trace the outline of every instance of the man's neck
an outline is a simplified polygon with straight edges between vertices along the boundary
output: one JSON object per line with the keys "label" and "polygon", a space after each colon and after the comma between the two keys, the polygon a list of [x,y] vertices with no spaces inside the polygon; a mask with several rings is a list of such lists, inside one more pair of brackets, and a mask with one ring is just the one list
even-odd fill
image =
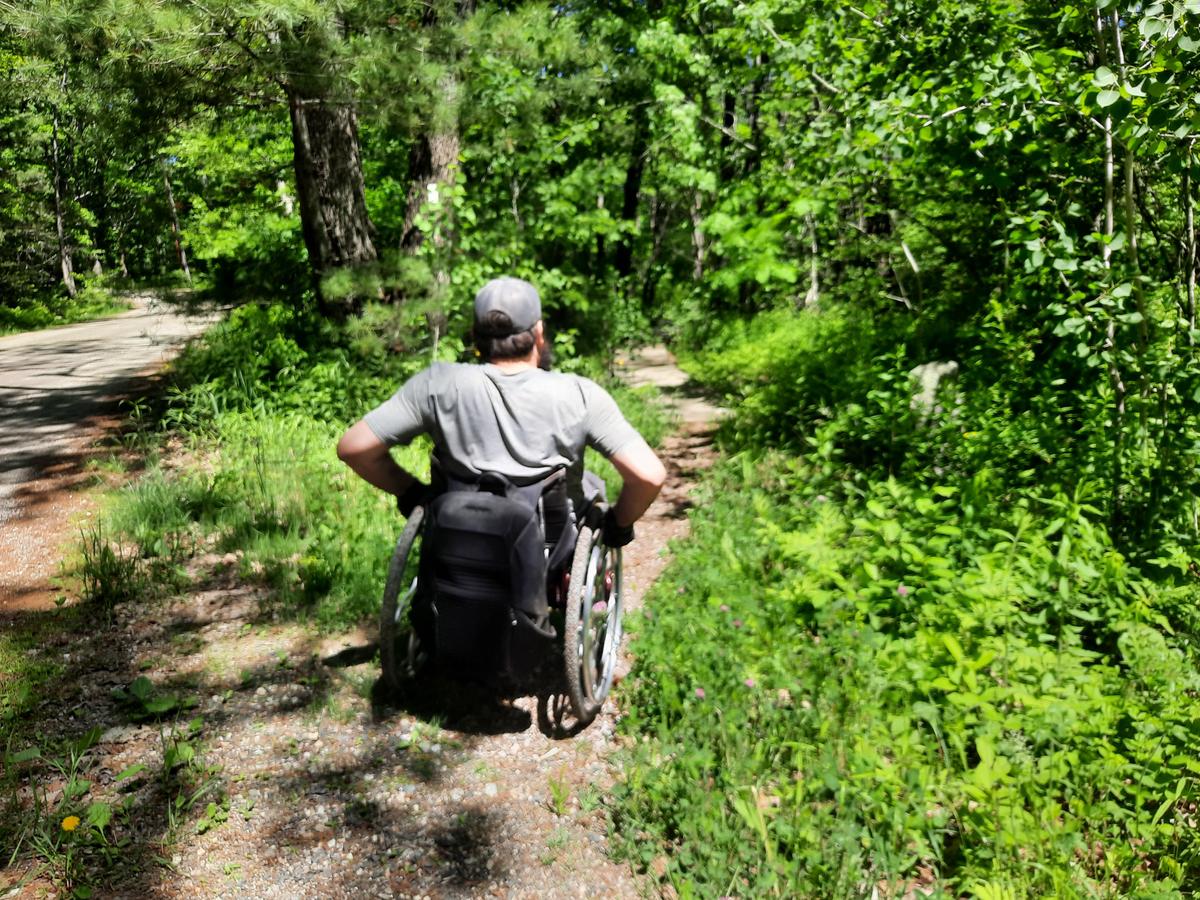
{"label": "man's neck", "polygon": [[537,354],[536,349],[528,356],[523,358],[499,360],[494,360],[491,364],[498,368],[503,372],[509,374],[529,369],[537,369]]}

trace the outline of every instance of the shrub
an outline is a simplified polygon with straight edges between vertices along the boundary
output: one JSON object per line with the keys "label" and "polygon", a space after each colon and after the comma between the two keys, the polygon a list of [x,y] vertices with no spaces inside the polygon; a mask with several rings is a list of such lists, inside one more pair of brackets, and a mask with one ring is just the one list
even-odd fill
{"label": "shrub", "polygon": [[1175,634],[1170,610],[1197,597],[1196,587],[1153,584],[1115,552],[1086,497],[1029,496],[1007,504],[987,477],[963,484],[914,489],[885,479],[860,490],[811,466],[774,455],[760,465],[727,466],[712,480],[693,520],[694,534],[654,592],[651,615],[637,625],[635,671],[626,696],[625,732],[643,738],[629,750],[625,780],[617,789],[616,830],[626,853],[647,862],[660,853],[670,859],[667,876],[681,895],[861,897],[869,884],[896,895],[930,884],[952,895],[1079,896],[1157,896],[1193,890],[1200,845],[1189,822],[1198,792],[1190,748],[1200,716],[1195,648]]}

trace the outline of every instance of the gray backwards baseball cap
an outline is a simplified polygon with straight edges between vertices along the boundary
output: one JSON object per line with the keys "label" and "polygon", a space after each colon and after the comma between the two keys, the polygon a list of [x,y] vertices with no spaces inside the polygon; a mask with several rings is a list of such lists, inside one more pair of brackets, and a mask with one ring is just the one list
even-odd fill
{"label": "gray backwards baseball cap", "polygon": [[475,300],[475,318],[476,328],[486,327],[486,320],[489,313],[496,311],[505,313],[512,322],[512,328],[497,334],[494,328],[486,328],[490,337],[503,337],[528,331],[541,319],[540,299],[536,288],[528,282],[517,278],[505,276],[489,281],[477,294]]}

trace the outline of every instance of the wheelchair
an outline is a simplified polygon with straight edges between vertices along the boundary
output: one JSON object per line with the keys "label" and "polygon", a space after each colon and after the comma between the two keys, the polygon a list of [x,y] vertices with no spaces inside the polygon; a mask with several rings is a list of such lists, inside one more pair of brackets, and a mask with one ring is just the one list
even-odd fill
{"label": "wheelchair", "polygon": [[578,505],[567,498],[565,471],[560,470],[538,484],[516,488],[500,475],[484,475],[475,483],[458,482],[440,475],[435,461],[435,498],[412,512],[397,542],[388,570],[380,614],[380,658],[384,684],[396,694],[431,670],[453,678],[484,682],[516,693],[565,693],[581,727],[596,717],[613,684],[622,633],[623,592],[620,549],[603,544],[601,524],[607,506],[601,490]]}

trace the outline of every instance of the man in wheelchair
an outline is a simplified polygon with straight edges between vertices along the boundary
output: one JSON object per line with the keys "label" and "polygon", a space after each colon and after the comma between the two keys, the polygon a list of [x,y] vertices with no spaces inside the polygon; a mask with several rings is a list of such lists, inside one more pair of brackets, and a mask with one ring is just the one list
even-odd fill
{"label": "man in wheelchair", "polygon": [[[537,290],[526,281],[505,276],[488,282],[475,297],[474,338],[482,364],[437,363],[412,377],[390,398],[346,431],[338,445],[338,457],[367,482],[396,496],[399,509],[408,519],[425,516],[418,592],[412,599],[411,621],[423,644],[434,647],[440,662],[469,666],[506,649],[505,623],[525,634],[554,635],[548,617],[557,579],[572,563],[573,544],[581,531],[614,551],[633,540],[633,526],[658,494],[667,476],[659,458],[621,413],[609,393],[588,378],[549,370],[550,355]],[[432,483],[426,485],[396,464],[388,451],[422,434],[430,435],[435,447]],[[601,480],[583,470],[583,454],[589,445],[611,461],[623,480],[616,503],[606,505]],[[512,661],[497,657],[487,663],[509,668]]]}

